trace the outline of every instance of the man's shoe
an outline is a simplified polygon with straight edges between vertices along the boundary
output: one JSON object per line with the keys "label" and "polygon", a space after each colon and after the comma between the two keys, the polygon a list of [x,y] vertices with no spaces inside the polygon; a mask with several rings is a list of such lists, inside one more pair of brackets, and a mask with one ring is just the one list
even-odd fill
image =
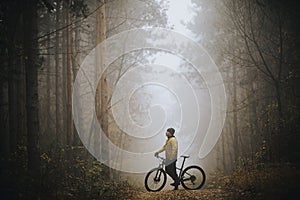
{"label": "man's shoe", "polygon": [[173,183],[170,184],[170,185],[175,187],[181,184],[179,183],[176,184],[175,182]]}

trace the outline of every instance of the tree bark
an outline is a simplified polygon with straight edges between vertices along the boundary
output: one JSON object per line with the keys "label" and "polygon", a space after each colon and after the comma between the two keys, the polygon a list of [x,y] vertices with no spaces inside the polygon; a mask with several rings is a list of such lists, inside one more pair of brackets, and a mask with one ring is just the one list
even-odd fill
{"label": "tree bark", "polygon": [[[51,72],[51,56],[50,45],[51,47],[50,41],[51,39],[49,34],[47,37],[47,55],[48,53],[46,65],[47,70],[46,79],[46,128],[45,133],[47,133],[46,135],[51,132],[50,128],[51,121],[50,123],[51,109],[51,100],[50,102],[51,96],[51,78],[50,80]],[[47,24],[48,22],[47,28],[47,32],[50,32],[50,24],[51,18],[50,20],[51,15],[49,14],[48,13],[47,20]]]}
{"label": "tree bark", "polygon": [[[98,53],[95,57],[100,56],[100,63],[97,57],[96,60],[97,70],[101,69],[102,73],[98,84],[97,91],[97,115],[98,121],[101,125],[102,130],[107,137],[109,138],[108,122],[108,108],[107,104],[108,100],[108,94],[107,75],[106,71],[104,71],[106,67],[105,65],[106,61],[106,49],[104,45],[100,50],[101,54]],[[97,45],[102,42],[106,39],[106,21],[105,2],[106,1],[103,0],[99,1],[98,6],[100,7],[96,17],[96,43]],[[100,151],[102,155],[106,155],[106,158],[108,158],[108,164],[109,162],[109,153],[107,143],[105,143],[100,137],[101,146],[100,144],[101,148]],[[111,171],[110,170],[109,174],[110,178],[112,175]]]}

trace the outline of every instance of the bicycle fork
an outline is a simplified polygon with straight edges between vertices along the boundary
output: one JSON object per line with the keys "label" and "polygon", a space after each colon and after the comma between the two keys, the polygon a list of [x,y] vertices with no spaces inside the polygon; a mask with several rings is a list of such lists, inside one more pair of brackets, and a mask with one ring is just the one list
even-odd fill
{"label": "bicycle fork", "polygon": [[154,180],[154,181],[158,181],[159,182],[160,181],[161,173],[162,173],[161,170],[157,170]]}
{"label": "bicycle fork", "polygon": [[163,165],[161,164],[160,164],[157,171],[156,170],[156,174],[154,180],[154,181],[158,181],[159,183],[160,179],[162,173],[161,169],[163,169]]}

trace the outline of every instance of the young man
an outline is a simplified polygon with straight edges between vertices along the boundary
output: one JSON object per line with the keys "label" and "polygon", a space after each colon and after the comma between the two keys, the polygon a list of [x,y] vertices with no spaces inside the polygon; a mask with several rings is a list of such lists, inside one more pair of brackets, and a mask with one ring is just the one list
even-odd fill
{"label": "young man", "polygon": [[180,183],[179,184],[179,179],[176,170],[176,165],[178,150],[178,144],[176,139],[174,135],[175,131],[173,128],[168,128],[166,134],[166,135],[168,138],[164,146],[156,152],[155,151],[155,156],[164,151],[165,151],[166,156],[166,160],[165,169],[167,173],[174,181],[175,182],[170,185],[174,186],[174,190],[177,190]]}

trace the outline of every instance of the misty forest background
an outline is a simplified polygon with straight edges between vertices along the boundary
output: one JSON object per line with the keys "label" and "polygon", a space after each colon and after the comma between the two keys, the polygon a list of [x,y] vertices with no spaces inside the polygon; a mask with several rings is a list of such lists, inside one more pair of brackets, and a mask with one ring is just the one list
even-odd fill
{"label": "misty forest background", "polygon": [[[120,172],[107,168],[92,157],[81,143],[73,124],[72,113],[72,85],[79,67],[85,56],[101,41],[122,31],[133,28],[152,27],[172,27],[168,22],[166,11],[168,7],[167,1],[127,0],[1,0],[0,5],[0,119],[1,144],[0,155],[0,195],[9,199],[98,199],[102,198],[121,199],[134,194],[135,186]],[[252,198],[262,198],[272,194],[278,197],[297,194],[299,188],[300,94],[300,22],[300,7],[296,1],[244,0],[199,1],[193,0],[195,15],[193,20],[185,25],[190,29],[213,58],[222,74],[226,89],[228,104],[227,115],[222,135],[209,157],[214,160],[214,166],[208,166],[209,178],[205,186],[208,190],[212,188],[223,188],[237,193],[248,192]],[[126,133],[111,131],[116,129],[112,119],[109,105],[113,87],[109,81],[110,76],[122,76],[124,63],[135,62],[136,57],[128,55],[115,62],[111,73],[106,73],[99,82],[96,108],[103,130],[113,138]],[[119,145],[123,145],[126,140],[119,139]]]}

